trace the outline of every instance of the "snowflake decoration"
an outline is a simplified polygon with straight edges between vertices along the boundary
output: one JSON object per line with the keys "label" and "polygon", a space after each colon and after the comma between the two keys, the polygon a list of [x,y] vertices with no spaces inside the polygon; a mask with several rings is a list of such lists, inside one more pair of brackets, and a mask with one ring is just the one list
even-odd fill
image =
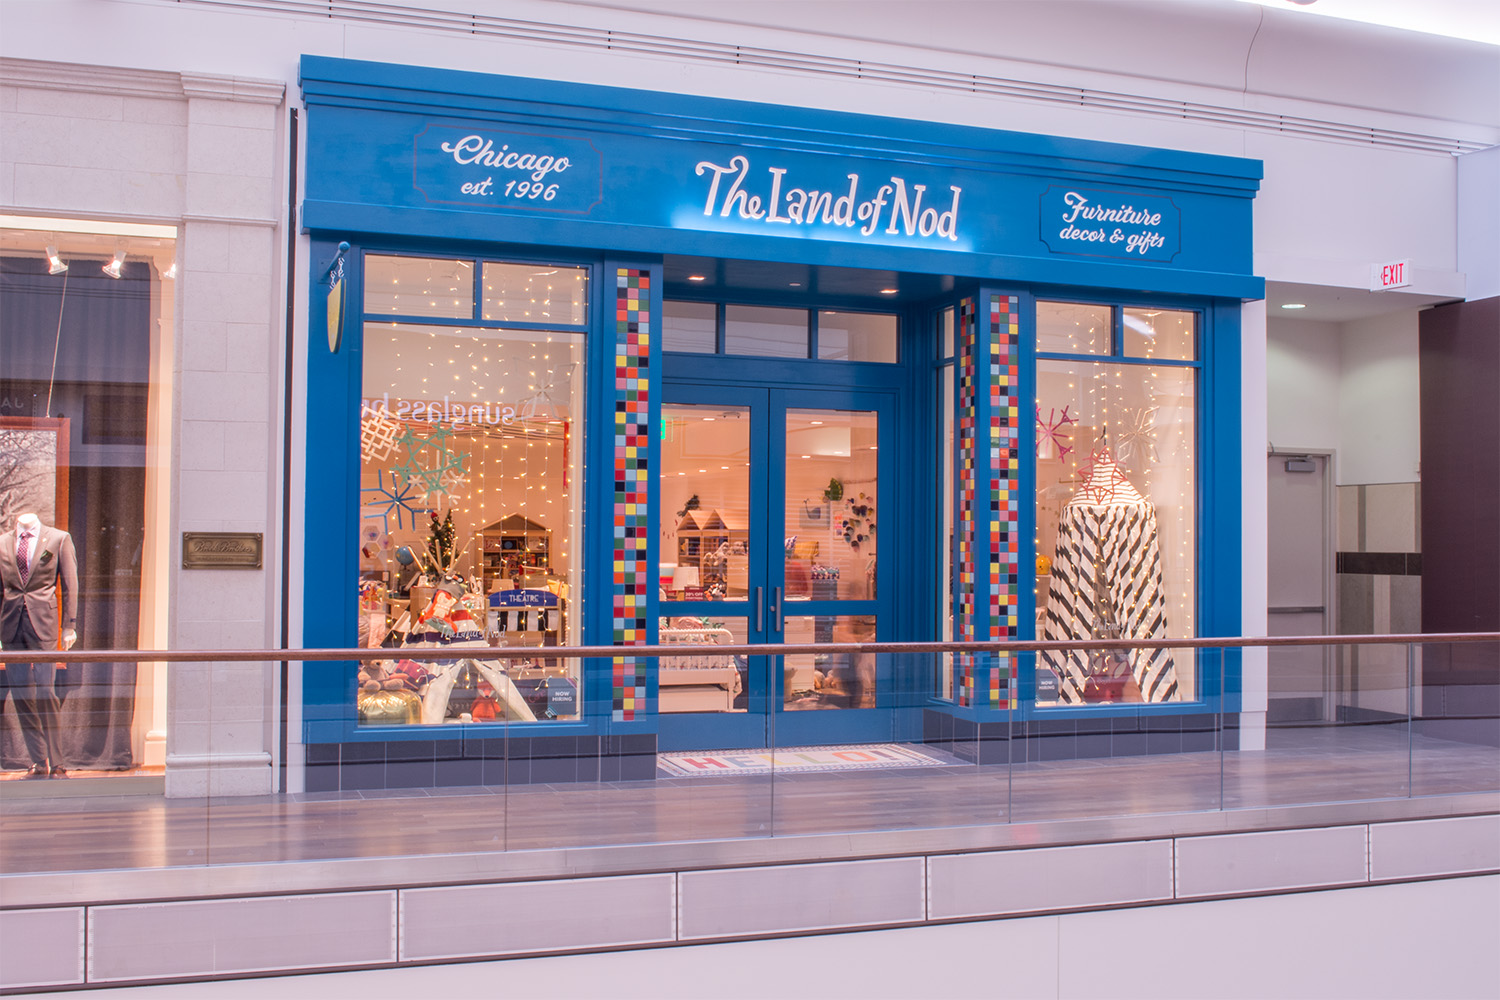
{"label": "snowflake decoration", "polygon": [[1121,463],[1132,465],[1139,459],[1159,463],[1160,458],[1155,445],[1156,418],[1159,406],[1137,408],[1122,408],[1123,429],[1117,432],[1116,456]]}
{"label": "snowflake decoration", "polygon": [[459,490],[466,482],[467,477],[460,465],[448,466],[441,471],[436,492],[440,492],[451,500],[459,495]]}
{"label": "snowflake decoration", "polygon": [[558,404],[553,397],[553,392],[560,385],[566,385],[577,363],[568,365],[559,373],[554,374],[552,381],[543,385],[530,396],[520,401],[518,416],[524,420],[535,419],[540,416],[544,418],[554,415]]}
{"label": "snowflake decoration", "polygon": [[452,450],[448,443],[454,433],[451,428],[439,425],[424,437],[408,427],[394,442],[406,448],[406,461],[391,468],[393,476],[402,486],[416,486],[418,496],[425,497],[434,494],[453,496],[453,490],[466,479],[469,453]]}
{"label": "snowflake decoration", "polygon": [[449,452],[442,464],[426,469],[420,470],[415,478],[427,495],[438,494],[451,498],[455,496],[457,488],[466,480],[466,471],[464,465],[469,455]]}
{"label": "snowflake decoration", "polygon": [[1035,405],[1036,421],[1036,441],[1037,455],[1038,459],[1063,458],[1075,449],[1071,445],[1072,435],[1064,429],[1070,424],[1079,422],[1068,414],[1069,406],[1064,406],[1060,413],[1054,408],[1049,408],[1049,415],[1044,419],[1040,413],[1040,403]]}
{"label": "snowflake decoration", "polygon": [[448,440],[454,433],[451,428],[438,424],[426,437],[419,446],[433,448],[444,454],[449,453]]}
{"label": "snowflake decoration", "polygon": [[[381,518],[387,535],[390,529],[389,522],[391,514],[395,513],[398,529],[402,528],[404,516],[409,515],[414,529],[417,522],[417,514],[429,512],[431,508],[417,505],[426,494],[414,490],[410,482],[396,482],[396,477],[393,473],[393,482],[388,486],[384,480],[384,470],[378,470],[377,475],[377,487],[362,488],[362,505],[373,509],[374,513],[364,514],[365,518]],[[370,501],[363,500],[363,495],[370,495]]]}
{"label": "snowflake decoration", "polygon": [[361,430],[361,444],[362,460],[368,463],[387,461],[402,436],[404,425],[387,414],[366,409],[363,416]]}

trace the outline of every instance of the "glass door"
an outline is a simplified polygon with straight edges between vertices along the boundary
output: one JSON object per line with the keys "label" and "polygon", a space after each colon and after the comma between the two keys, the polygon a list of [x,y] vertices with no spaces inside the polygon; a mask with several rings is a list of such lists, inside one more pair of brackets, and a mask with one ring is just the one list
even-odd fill
{"label": "glass door", "polygon": [[[768,506],[764,484],[766,392],[690,386],[669,389],[662,408],[660,479],[658,518],[661,596],[658,641],[664,645],[735,645],[767,642],[765,530]],[[764,657],[747,658],[725,654],[662,658],[659,662],[659,745],[663,750],[747,748],[768,745],[768,667]]]}
{"label": "glass door", "polygon": [[[893,530],[880,464],[893,429],[890,394],[865,390],[811,390],[668,384],[662,415],[660,534],[663,644],[783,643],[805,645],[874,641],[880,633],[882,605],[878,533]],[[885,738],[881,711],[882,674],[873,655],[813,652],[772,658],[705,654],[662,659],[659,675],[660,743],[663,749],[706,749],[831,744]]]}

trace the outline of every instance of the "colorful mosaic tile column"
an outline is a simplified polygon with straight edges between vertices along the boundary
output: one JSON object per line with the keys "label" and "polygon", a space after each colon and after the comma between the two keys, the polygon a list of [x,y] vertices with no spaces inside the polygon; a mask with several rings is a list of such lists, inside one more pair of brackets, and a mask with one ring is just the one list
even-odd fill
{"label": "colorful mosaic tile column", "polygon": [[[615,645],[639,645],[648,642],[648,543],[650,536],[648,511],[649,463],[650,278],[647,270],[619,268],[616,273],[616,324],[614,462],[613,641]],[[613,720],[634,721],[647,707],[646,665],[638,657],[620,656],[613,660]]]}
{"label": "colorful mosaic tile column", "polygon": [[[975,345],[977,334],[977,319],[974,299],[966,298],[960,302],[958,313],[959,356],[958,421],[958,470],[957,485],[959,491],[956,614],[955,638],[965,641],[975,639],[976,583],[976,535],[979,512],[975,508],[977,484],[976,477],[977,428],[979,392]],[[955,679],[954,687],[959,706],[967,706],[973,703],[974,665],[975,657],[971,654],[957,654],[954,659]]]}
{"label": "colorful mosaic tile column", "polygon": [[[956,635],[960,640],[999,641],[1015,637],[1018,623],[1019,547],[1019,424],[1018,301],[1014,296],[991,295],[987,323],[981,323],[974,299],[966,299],[959,305],[958,470],[958,592],[956,596]],[[1010,681],[1010,657],[999,657],[991,664],[982,702],[993,708],[1015,708],[1015,693]],[[973,655],[955,657],[955,686],[960,706],[976,705],[976,663]]]}
{"label": "colorful mosaic tile column", "polygon": [[[1020,531],[1019,522],[1019,410],[1019,342],[1018,297],[992,294],[990,302],[989,344],[989,406],[991,498],[990,509],[989,622],[989,637],[997,641],[1015,638],[1018,624]],[[1016,691],[1010,683],[1011,656],[999,657],[991,666],[989,705],[994,708],[1016,708]]]}

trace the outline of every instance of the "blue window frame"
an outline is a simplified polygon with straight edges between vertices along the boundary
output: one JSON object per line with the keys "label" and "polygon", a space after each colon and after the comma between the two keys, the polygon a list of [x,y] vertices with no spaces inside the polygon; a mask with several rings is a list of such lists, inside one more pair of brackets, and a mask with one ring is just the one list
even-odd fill
{"label": "blue window frame", "polygon": [[[524,432],[514,445],[549,456],[538,469],[519,468],[544,489],[555,478],[567,484],[561,530],[544,530],[546,517],[526,518],[525,499],[497,498],[519,510],[490,511],[477,481],[463,511],[470,548],[459,552],[458,575],[483,581],[483,592],[500,589],[508,556],[517,562],[517,587],[553,592],[546,608],[513,609],[505,602],[470,614],[476,632],[514,628],[511,638],[549,644],[585,641],[583,603],[572,598],[581,565],[599,556],[586,543],[581,517],[588,400],[583,390],[599,337],[587,337],[600,315],[598,261],[574,257],[370,245],[350,248],[345,269],[348,332],[339,351],[320,350],[329,316],[321,309],[311,310],[306,485],[307,509],[304,640],[307,646],[340,648],[379,642],[364,629],[396,624],[409,593],[413,608],[425,602],[426,592],[392,590],[406,553],[425,566],[426,525],[412,529],[433,495],[452,513],[464,487],[421,478],[440,469],[401,468],[433,457],[432,445],[418,456],[407,441],[386,441],[375,485],[369,479],[367,419],[377,411],[399,429],[485,437],[486,456],[464,455],[452,472],[477,479],[490,446],[511,448],[500,439]],[[374,713],[362,727],[356,707],[361,679],[353,663],[308,666],[303,677],[304,731],[307,742],[377,739],[431,739],[434,729]],[[599,692],[585,692],[581,664],[572,664],[569,682],[518,680],[514,691],[479,692],[497,701],[503,720],[537,723],[548,734],[586,726]],[[424,388],[371,393],[365,379],[370,367],[394,372],[391,389],[403,378]],[[334,256],[333,241],[314,240],[314,263]],[[453,382],[466,392],[425,387],[428,378]],[[406,678],[406,694],[420,694],[422,677]],[[436,722],[417,704],[409,721]],[[386,544],[393,526],[406,530],[400,544]],[[571,571],[557,573],[561,588],[548,576],[565,559]],[[461,449],[441,440],[447,457],[459,458]],[[370,501],[376,484],[392,495]],[[367,692],[392,678],[371,677]],[[500,549],[523,538],[517,554]],[[377,579],[387,598],[382,615]]]}
{"label": "blue window frame", "polygon": [[[1175,604],[1163,637],[1238,635],[1240,612],[1238,529],[1240,493],[1237,447],[1239,428],[1238,302],[1090,296],[1054,293],[1020,295],[1022,322],[1022,395],[1035,427],[1019,439],[1024,454],[1021,563],[1023,581],[1017,639],[1062,638],[1044,627],[1049,582],[1043,570],[1055,560],[1056,510],[1050,524],[1042,506],[1065,503],[1077,487],[1054,469],[1060,447],[1083,452],[1085,468],[1097,442],[1075,440],[1084,428],[1075,404],[1064,418],[1061,405],[1050,406],[1043,398],[1050,375],[1077,376],[1092,368],[1108,373],[1112,388],[1134,382],[1148,395],[1165,391],[1168,380],[1176,393],[1171,457],[1189,466],[1175,484],[1170,526]],[[1182,681],[1170,696],[1148,701],[1131,691],[1127,701],[1091,693],[1088,702],[1060,700],[1037,655],[1024,654],[1017,665],[1021,717],[1038,713],[1048,716],[1229,711],[1238,704],[1238,653],[1176,652]],[[944,582],[935,612],[934,639],[952,636],[958,566],[955,489],[957,400],[955,309],[944,304],[928,316],[933,360],[931,385],[942,417],[933,427],[934,577]],[[1151,437],[1162,411],[1137,403],[1108,416],[1117,440],[1105,442],[1118,459],[1121,444],[1131,465],[1126,480],[1161,462],[1166,443]],[[1102,322],[1096,341],[1067,345],[1046,329],[1048,313],[1060,308],[1095,312]],[[936,669],[930,691],[936,703],[959,704],[952,669]],[[1142,330],[1143,321],[1164,325],[1169,318],[1176,324],[1158,331]],[[1066,638],[1092,638],[1092,631]]]}

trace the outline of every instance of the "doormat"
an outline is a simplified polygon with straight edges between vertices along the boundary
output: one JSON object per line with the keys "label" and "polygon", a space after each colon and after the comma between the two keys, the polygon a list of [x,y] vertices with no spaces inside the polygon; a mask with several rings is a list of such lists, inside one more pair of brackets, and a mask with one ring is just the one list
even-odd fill
{"label": "doormat", "polygon": [[895,744],[864,744],[858,745],[787,748],[764,750],[658,753],[658,770],[662,777],[690,777],[767,774],[778,772],[808,773],[813,772],[966,765],[965,761],[934,748]]}

